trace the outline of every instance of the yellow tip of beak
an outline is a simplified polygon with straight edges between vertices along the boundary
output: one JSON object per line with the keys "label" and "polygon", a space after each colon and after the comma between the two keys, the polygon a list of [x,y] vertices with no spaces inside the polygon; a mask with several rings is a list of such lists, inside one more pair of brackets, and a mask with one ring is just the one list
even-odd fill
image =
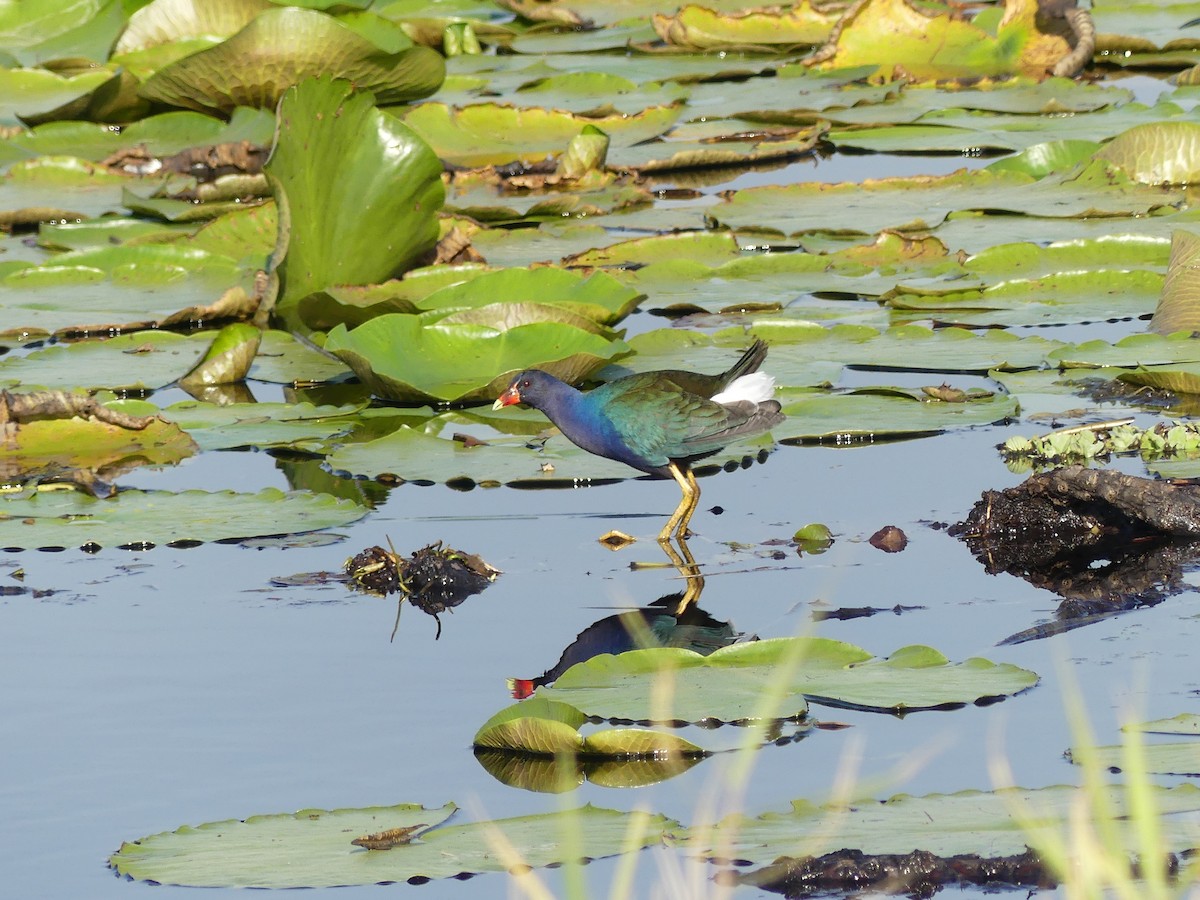
{"label": "yellow tip of beak", "polygon": [[493,410],[498,410],[502,409],[507,405],[504,399],[503,394],[498,398],[497,398],[492,407]]}

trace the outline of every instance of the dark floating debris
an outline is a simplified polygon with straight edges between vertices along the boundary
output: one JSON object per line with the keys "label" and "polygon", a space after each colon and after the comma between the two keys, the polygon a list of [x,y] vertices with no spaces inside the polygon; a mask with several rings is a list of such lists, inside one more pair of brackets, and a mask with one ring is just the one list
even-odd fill
{"label": "dark floating debris", "polygon": [[903,551],[907,546],[908,540],[906,535],[899,527],[892,525],[886,525],[869,537],[869,544],[873,547],[888,553],[897,553]]}
{"label": "dark floating debris", "polygon": [[1000,643],[1017,643],[1050,636],[1135,608],[1156,605],[1171,595],[1190,589],[1183,576],[1200,561],[1200,484],[1189,480],[1154,480],[1112,471],[1073,466],[1031,476],[1024,483],[1001,491],[986,491],[965,520],[951,527],[948,532],[962,539],[989,573],[1007,572],[1064,597],[1053,621],[1014,634]]}
{"label": "dark floating debris", "polygon": [[888,894],[915,897],[930,897],[948,885],[965,885],[1051,888],[1056,883],[1040,859],[1031,851],[1015,856],[988,858],[972,854],[944,857],[920,850],[911,853],[870,855],[856,850],[843,850],[818,857],[797,858],[783,857],[771,865],[745,874],[727,872],[718,876],[719,883],[753,886],[790,897],[799,897],[834,891],[877,889]]}
{"label": "dark floating debris", "polygon": [[883,613],[890,613],[898,615],[908,612],[928,609],[924,606],[906,606],[898,604],[890,608],[862,607],[842,607],[831,610],[813,610],[812,617],[814,621],[839,620],[843,621],[874,616]]}
{"label": "dark floating debris", "polygon": [[[476,555],[445,546],[439,541],[415,551],[409,559],[377,546],[367,548],[345,562],[345,571],[352,584],[362,590],[383,595],[401,593],[400,604],[406,599],[413,605],[435,618],[437,625],[435,640],[441,637],[440,613],[459,605],[468,597],[481,592],[502,572]],[[398,628],[400,608],[398,606],[396,624]]]}

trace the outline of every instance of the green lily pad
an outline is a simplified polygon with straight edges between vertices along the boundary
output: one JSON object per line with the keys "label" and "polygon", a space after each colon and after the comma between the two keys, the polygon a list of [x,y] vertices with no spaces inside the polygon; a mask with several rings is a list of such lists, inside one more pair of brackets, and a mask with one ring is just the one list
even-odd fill
{"label": "green lily pad", "polygon": [[[1200,776],[1200,741],[1146,744],[1142,749],[1144,768],[1143,773],[1194,776]],[[1112,772],[1122,772],[1128,764],[1124,747],[1120,745],[1092,747],[1089,752],[1094,753],[1098,764]],[[1078,751],[1070,750],[1067,757],[1078,764]]]}
{"label": "green lily pad", "polygon": [[1200,735],[1200,715],[1186,713],[1182,713],[1170,718],[1134,723],[1123,726],[1122,731],[1138,731],[1147,733]]}
{"label": "green lily pad", "polygon": [[574,314],[601,324],[615,324],[635,309],[642,295],[608,274],[597,272],[587,276],[555,267],[536,267],[527,269],[508,269],[480,272],[467,280],[438,289],[414,302],[415,309],[442,315],[498,303],[534,300],[542,304],[559,307]]}
{"label": "green lily pad", "polygon": [[635,115],[614,114],[597,117],[589,117],[541,107],[519,108],[492,103],[475,104],[459,109],[433,102],[423,104],[404,115],[404,122],[428,142],[440,158],[455,166],[476,167],[514,162],[534,162],[560,154],[587,124],[599,128],[609,136],[614,148],[629,146],[654,137],[668,130],[681,114],[682,105],[671,104],[649,107]]}
{"label": "green lily pad", "polygon": [[1178,230],[1172,234],[1170,259],[1161,295],[1150,324],[1150,329],[1160,334],[1170,334],[1177,331],[1195,331],[1200,329],[1200,235],[1190,231]]}
{"label": "green lily pad", "polygon": [[140,464],[157,465],[175,464],[197,452],[197,444],[175,424],[157,418],[141,429],[126,428],[89,418],[72,417],[68,419],[40,419],[16,425],[0,445],[0,479],[19,482],[42,470],[56,472],[65,469],[89,469],[97,471],[109,468],[120,469],[125,461],[136,459]]}
{"label": "green lily pad", "polygon": [[310,403],[245,403],[219,404],[190,399],[161,409],[146,401],[118,401],[106,404],[112,408],[135,415],[156,413],[185,431],[203,451],[253,447],[259,449],[282,447],[301,449],[344,435],[360,422],[357,416],[362,405],[334,406],[316,406]]}
{"label": "green lily pad", "polygon": [[885,298],[888,305],[897,310],[920,312],[924,317],[936,312],[936,318],[964,325],[1002,325],[1007,327],[1049,325],[1127,317],[1139,317],[1153,311],[1163,287],[1163,275],[1144,271],[1115,271],[1097,266],[1086,271],[1062,272],[1033,279],[1009,279],[973,289],[910,289],[902,286]]}
{"label": "green lily pad", "polygon": [[231,0],[197,5],[186,0],[154,0],[132,14],[114,50],[118,54],[141,50],[161,44],[199,37],[226,38],[238,32],[262,12],[273,7],[267,0]]}
{"label": "green lily pad", "polygon": [[153,390],[171,384],[190,370],[206,351],[212,340],[212,334],[200,334],[189,337],[161,330],[121,335],[102,342],[91,341],[69,344],[58,344],[34,351],[22,357],[0,358],[0,382],[12,386],[71,389],[130,391]]}
{"label": "green lily pad", "polygon": [[261,342],[261,330],[252,325],[240,323],[224,327],[214,338],[212,344],[195,367],[180,379],[179,385],[190,392],[209,386],[233,384],[244,381]]}
{"label": "green lily pad", "polygon": [[68,76],[61,75],[44,69],[0,69],[0,125],[13,126],[33,119],[52,118],[68,118],[86,108],[86,101],[95,90],[113,78],[115,73],[108,69],[98,69]]}
{"label": "green lily pad", "polygon": [[218,541],[279,534],[294,534],[344,526],[365,516],[366,508],[328,495],[265,489],[255,494],[199,491],[171,492],[127,490],[103,501],[75,492],[35,492],[30,496],[0,496],[0,548],[78,547],[83,545],[120,546],[135,544],[163,544],[180,541]]}
{"label": "green lily pad", "polygon": [[[565,487],[637,478],[641,474],[627,465],[590,454],[558,435],[548,438],[535,449],[511,440],[488,440],[484,444],[466,447],[463,443],[402,426],[390,434],[366,443],[348,443],[328,455],[327,463],[334,471],[375,478],[431,483],[454,483],[459,486],[506,484],[515,487]],[[758,458],[773,444],[767,437],[732,443],[720,453],[705,460],[696,470],[702,475],[708,467]],[[534,423],[531,432],[544,431],[551,426],[538,412],[520,421]],[[504,428],[505,422],[489,417],[489,422]]]}
{"label": "green lily pad", "polygon": [[[453,804],[432,811],[410,803],[397,806],[333,810],[302,810],[294,814],[265,815],[182,828],[126,842],[109,858],[109,866],[126,877],[166,884],[217,887],[299,888],[400,882],[567,863],[563,834],[577,835],[568,846],[589,860],[658,844],[677,823],[662,816],[607,810],[589,805],[561,812],[455,825],[442,825],[455,809]],[[368,850],[351,844],[356,837],[425,825],[406,841],[386,849]],[[496,853],[496,840],[502,840],[511,853]]]}
{"label": "green lily pad", "polygon": [[1120,367],[1159,366],[1174,364],[1200,362],[1200,341],[1184,332],[1165,336],[1156,334],[1133,334],[1114,343],[1098,340],[1094,340],[1058,348],[1048,355],[1049,362],[1064,368]]}
{"label": "green lily pad", "polygon": [[351,374],[350,369],[335,357],[298,340],[291,334],[276,330],[269,330],[263,333],[259,351],[250,370],[249,377],[256,380],[290,385],[311,384],[344,380]]}
{"label": "green lily pad", "polygon": [[491,717],[476,734],[472,744],[476,750],[489,750],[549,757],[564,755],[593,759],[646,757],[660,760],[676,757],[696,757],[706,755],[700,747],[675,735],[633,728],[609,729],[584,736],[578,731],[588,718],[570,705],[538,698],[532,698],[508,707]]}
{"label": "green lily pad", "polygon": [[186,242],[170,244],[143,244],[103,247],[61,254],[43,265],[21,268],[0,279],[0,294],[11,330],[48,333],[71,332],[104,332],[157,325],[167,326],[248,316],[258,305],[248,292],[253,290],[253,271],[229,258],[188,246]]}
{"label": "green lily pad", "polygon": [[[680,648],[657,648],[631,651],[615,656],[605,653],[572,667],[550,687],[539,686],[534,696],[570,704],[590,716],[648,721],[736,721],[758,718],[786,718],[806,714],[807,701],[870,711],[900,713],[924,709],[951,708],[1018,693],[1036,684],[1039,677],[1026,669],[976,658],[955,665],[931,647],[905,646],[886,658],[877,658],[853,645],[822,638],[781,638],[726,646],[707,656]],[[764,697],[778,694],[778,704],[764,706]]]}
{"label": "green lily pad", "polygon": [[[818,805],[805,800],[794,800],[789,811],[753,817],[733,814],[705,832],[687,835],[686,844],[698,853],[746,860],[755,865],[769,864],[782,854],[816,856],[851,848],[867,854],[906,854],[918,849],[945,857],[967,853],[991,858],[1024,854],[1032,841],[1029,828],[1065,830],[1091,788],[1060,785],[1036,789],[1012,787],[989,792],[971,790],[957,793],[916,796],[901,794],[883,801],[867,798]],[[1154,787],[1153,799],[1161,815],[1159,822],[1164,849],[1175,853],[1195,845],[1193,812],[1200,801],[1200,788],[1187,784],[1169,789]],[[1126,842],[1130,854],[1138,851],[1134,829],[1128,828],[1129,802],[1125,789],[1117,785],[1098,789],[1102,794],[1094,808],[1108,809],[1112,818],[1096,825]],[[798,849],[797,835],[804,836]]]}
{"label": "green lily pad", "polygon": [[1138,126],[1122,133],[1096,153],[1096,157],[1107,161],[1124,172],[1132,179],[1146,184],[1188,184],[1200,180],[1200,124],[1191,122],[1160,122]]}
{"label": "green lily pad", "polygon": [[102,167],[74,157],[40,157],[15,162],[0,179],[0,225],[8,227],[54,220],[74,220],[97,217],[103,214],[122,211],[124,190],[134,179],[113,173]]}
{"label": "green lily pad", "polygon": [[[479,325],[422,325],[419,316],[394,314],[377,317],[350,331],[340,325],[328,334],[324,348],[342,359],[377,396],[393,400],[431,402],[480,402],[495,398],[517,372],[530,367],[541,368],[568,382],[580,381],[604,363],[628,352],[627,345],[560,323],[536,323],[505,330]],[[395,347],[407,347],[406,353],[396,354]]]}
{"label": "green lily pad", "polygon": [[370,95],[354,94],[346,81],[315,80],[290,89],[281,104],[280,134],[266,169],[279,209],[278,276],[280,284],[275,310],[297,328],[295,305],[303,298],[330,285],[378,283],[409,268],[437,242],[437,213],[444,199],[440,163],[425,144],[399,121],[374,107]]}
{"label": "green lily pad", "polygon": [[709,214],[720,224],[737,229],[767,230],[792,235],[815,231],[863,231],[863,222],[870,222],[873,229],[888,227],[914,229],[936,226],[955,210],[1001,210],[1052,217],[1138,215],[1181,201],[1182,194],[1136,184],[1099,161],[1078,172],[1051,175],[1039,180],[1018,172],[964,171],[941,177],[892,178],[831,185],[812,183],[744,189],[725,195],[725,202],[711,209]]}
{"label": "green lily pad", "polygon": [[380,103],[396,103],[433,94],[445,76],[441,55],[426,47],[410,46],[391,54],[332,17],[318,11],[298,8],[271,8],[261,13],[234,35],[214,47],[189,55],[157,71],[140,89],[143,95],[152,101],[203,111],[229,112],[239,105],[272,109],[287,89],[308,78],[327,74],[352,81],[359,90],[372,92]]}
{"label": "green lily pad", "polygon": [[788,418],[772,431],[775,438],[783,442],[804,442],[836,439],[917,436],[935,434],[959,428],[987,425],[1016,417],[1020,410],[1019,398],[1003,394],[985,394],[959,403],[936,400],[915,391],[879,387],[858,389],[847,392],[802,394],[797,400],[784,402],[783,411]]}

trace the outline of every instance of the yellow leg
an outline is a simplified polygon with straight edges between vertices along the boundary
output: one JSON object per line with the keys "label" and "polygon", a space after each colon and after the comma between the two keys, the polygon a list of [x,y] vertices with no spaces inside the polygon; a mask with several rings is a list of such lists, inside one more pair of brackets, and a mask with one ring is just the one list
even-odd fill
{"label": "yellow leg", "polygon": [[658,536],[658,541],[663,544],[669,541],[673,533],[677,531],[681,537],[686,536],[688,524],[699,499],[699,489],[694,477],[690,470],[682,470],[675,462],[669,462],[669,471],[681,489],[683,496],[678,506]]}

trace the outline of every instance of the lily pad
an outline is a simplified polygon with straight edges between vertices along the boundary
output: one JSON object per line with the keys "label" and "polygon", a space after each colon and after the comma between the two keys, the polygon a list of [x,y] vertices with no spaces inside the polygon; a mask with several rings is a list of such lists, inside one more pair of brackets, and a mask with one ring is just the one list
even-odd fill
{"label": "lily pad", "polygon": [[490,750],[538,756],[557,757],[563,755],[597,759],[646,757],[660,760],[675,757],[706,755],[700,747],[675,735],[641,729],[610,729],[583,736],[578,730],[588,719],[571,705],[537,698],[526,701],[511,705],[493,716],[479,729],[472,743],[476,750]]}
{"label": "lily pad", "polygon": [[1017,417],[1020,407],[1018,398],[998,393],[966,398],[964,402],[949,402],[933,399],[920,392],[881,388],[858,389],[846,392],[802,394],[798,399],[785,402],[783,408],[787,419],[772,431],[776,439],[785,442],[800,442],[931,435],[959,428],[988,425]]}
{"label": "lily pad", "polygon": [[960,210],[1000,210],[1052,217],[1137,215],[1180,202],[1182,194],[1136,184],[1099,161],[1078,172],[1051,175],[1039,180],[1018,172],[966,171],[939,177],[894,178],[842,184],[803,183],[781,187],[748,188],[725,195],[725,202],[709,211],[717,222],[729,227],[780,232],[791,235],[816,231],[862,231],[862,222],[871,222],[874,229],[884,226],[909,229],[936,227],[952,212]]}
{"label": "lily pad", "polygon": [[1136,127],[1119,135],[1095,154],[1097,158],[1106,160],[1135,180],[1146,184],[1188,184],[1200,180],[1200,124],[1189,122],[1159,122]]}
{"label": "lily pad", "polygon": [[[1200,741],[1146,744],[1142,749],[1144,772],[1150,774],[1200,776]],[[1120,745],[1091,747],[1089,752],[1095,755],[1098,765],[1112,772],[1122,772],[1128,764],[1125,746]],[[1068,755],[1072,762],[1079,762],[1080,756],[1077,751],[1071,750]]]}
{"label": "lily pad", "polygon": [[[127,842],[109,858],[109,865],[125,877],[159,883],[203,887],[311,888],[413,881],[544,866],[572,861],[564,856],[563,834],[578,835],[570,846],[588,860],[657,844],[676,823],[662,816],[614,811],[588,805],[562,812],[454,825],[441,824],[455,811],[453,804],[432,811],[410,803],[397,806],[331,810],[302,810],[293,814],[264,815],[182,828]],[[403,828],[415,829],[407,839],[385,849],[369,850],[351,844],[355,836],[384,833]],[[496,853],[496,840],[502,840],[510,853]]]}
{"label": "lily pad", "polygon": [[13,386],[52,388],[127,391],[153,390],[171,384],[192,368],[211,344],[212,334],[200,334],[189,337],[161,331],[127,333],[104,341],[89,341],[71,344],[59,344],[34,351],[24,356],[0,359],[0,382]]}
{"label": "lily pad", "polygon": [[457,110],[440,103],[424,103],[403,116],[404,122],[428,142],[440,158],[453,165],[467,168],[516,162],[536,162],[563,152],[570,141],[589,124],[608,134],[614,148],[632,145],[666,132],[682,113],[682,105],[670,104],[649,107],[635,115],[614,114],[591,117],[541,107],[519,108],[492,103],[474,104]]}
{"label": "lily pad", "polygon": [[404,271],[435,244],[438,232],[436,214],[444,199],[440,163],[427,146],[399,121],[375,108],[369,95],[353,94],[347,81],[315,80],[290,89],[281,104],[279,137],[266,168],[279,209],[278,274],[280,285],[275,310],[297,328],[295,305],[303,298],[330,285],[377,283]]}
{"label": "lily pad", "polygon": [[[637,477],[641,474],[627,465],[590,454],[558,434],[539,443],[536,449],[514,441],[485,440],[482,444],[466,447],[463,443],[402,426],[390,434],[366,443],[347,443],[328,455],[327,464],[335,471],[374,478],[429,483],[453,483],[459,486],[507,484],[514,487],[568,487],[591,483],[602,483]],[[702,475],[706,467],[759,458],[771,445],[770,438],[760,438],[734,443],[696,468]],[[551,426],[540,414],[533,414],[521,424],[532,423],[529,432],[545,431]],[[506,423],[488,419],[503,428]]]}
{"label": "lily pad", "polygon": [[[687,844],[698,853],[743,859],[757,865],[769,864],[782,854],[816,856],[844,849],[855,849],[867,854],[906,854],[918,849],[944,857],[972,853],[986,858],[1024,854],[1031,842],[1029,827],[1064,829],[1089,789],[1060,785],[1037,789],[1005,788],[990,792],[975,791],[917,796],[901,794],[883,801],[867,798],[845,803],[814,804],[806,800],[793,800],[790,811],[753,817],[731,815],[703,834],[688,835]],[[1161,814],[1159,821],[1164,849],[1176,852],[1195,846],[1193,813],[1200,800],[1200,788],[1187,784],[1169,789],[1154,787],[1153,798]],[[1098,788],[1102,795],[1095,807],[1111,810],[1112,818],[1096,825],[1110,833],[1122,835],[1131,854],[1139,850],[1133,830],[1122,827],[1130,816],[1128,796],[1121,786]]]}
{"label": "lily pad", "polygon": [[271,8],[261,13],[233,36],[210,49],[194,53],[157,71],[141,88],[142,95],[153,101],[197,110],[228,113],[238,106],[273,108],[286,90],[307,78],[330,74],[351,81],[361,90],[373,92],[380,103],[396,103],[433,94],[445,76],[441,55],[426,47],[412,46],[389,53],[332,17],[318,11],[299,8]]}
{"label": "lily pad", "polygon": [[[875,658],[859,647],[823,638],[781,638],[727,646],[705,656],[681,648],[658,648],[630,651],[617,656],[602,654],[569,669],[550,687],[540,686],[534,696],[569,704],[592,716],[648,721],[735,721],[758,718],[785,718],[806,714],[807,700],[842,707],[898,714],[922,709],[953,708],[1018,693],[1036,684],[1039,676],[1025,669],[975,658],[955,665],[931,647],[905,646],[886,658]],[[763,701],[777,693],[778,703]]]}
{"label": "lily pad", "polygon": [[[480,402],[495,398],[517,372],[536,366],[568,382],[580,381],[604,363],[629,352],[623,341],[608,341],[602,337],[561,323],[535,323],[506,330],[480,325],[423,325],[419,316],[394,314],[377,317],[350,331],[340,325],[328,334],[324,348],[342,359],[378,397],[409,402]],[[404,354],[395,353],[397,347],[407,348]]]}
{"label": "lily pad", "polygon": [[85,545],[118,546],[179,542],[230,540],[269,535],[302,533],[347,525],[365,516],[365,507],[327,495],[300,491],[287,493],[274,489],[265,489],[255,494],[199,491],[171,492],[127,490],[103,501],[74,492],[35,492],[30,496],[0,496],[0,548],[78,547]]}

